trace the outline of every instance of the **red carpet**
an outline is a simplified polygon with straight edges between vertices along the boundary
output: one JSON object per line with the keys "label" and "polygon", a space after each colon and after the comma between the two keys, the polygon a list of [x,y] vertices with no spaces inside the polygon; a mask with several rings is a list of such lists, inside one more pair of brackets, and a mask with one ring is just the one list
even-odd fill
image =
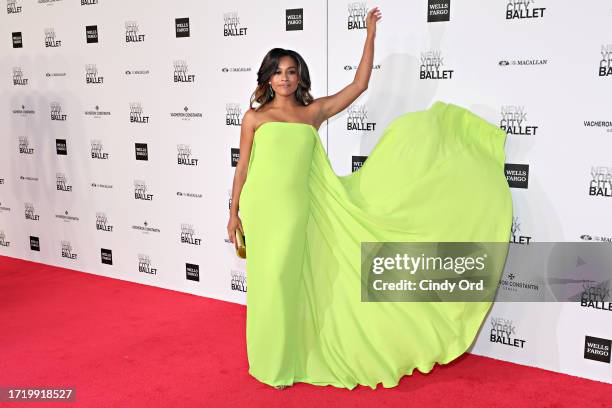
{"label": "red carpet", "polygon": [[359,387],[352,391],[301,384],[279,391],[260,383],[248,374],[245,344],[245,307],[240,305],[0,256],[0,387],[17,386],[76,386],[77,401],[72,403],[0,403],[1,406],[52,407],[194,407],[315,406],[392,407],[462,406],[479,407],[609,407],[612,385],[467,354],[445,366],[437,366],[430,374],[404,377],[398,387],[392,389]]}

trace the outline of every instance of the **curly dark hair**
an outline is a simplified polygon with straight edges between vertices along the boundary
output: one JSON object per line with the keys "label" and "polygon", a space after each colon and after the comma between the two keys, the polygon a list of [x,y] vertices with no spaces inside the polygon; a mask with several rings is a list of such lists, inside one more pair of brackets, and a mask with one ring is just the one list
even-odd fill
{"label": "curly dark hair", "polygon": [[252,110],[255,101],[260,104],[256,109],[257,111],[274,98],[271,88],[268,83],[269,79],[277,70],[280,58],[284,56],[288,56],[293,58],[297,65],[299,80],[297,89],[295,93],[296,100],[303,105],[309,105],[314,99],[310,93],[311,82],[307,65],[303,58],[296,52],[292,50],[280,48],[272,48],[265,56],[257,73],[257,87],[251,96],[249,105]]}

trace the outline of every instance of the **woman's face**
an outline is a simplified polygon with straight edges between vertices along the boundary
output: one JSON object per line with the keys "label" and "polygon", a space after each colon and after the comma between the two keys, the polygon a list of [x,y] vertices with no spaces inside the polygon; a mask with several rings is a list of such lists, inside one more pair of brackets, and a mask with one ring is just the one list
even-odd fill
{"label": "woman's face", "polygon": [[275,73],[270,78],[271,85],[275,93],[282,95],[288,96],[296,91],[299,81],[297,63],[289,56],[284,56],[279,59],[279,65]]}

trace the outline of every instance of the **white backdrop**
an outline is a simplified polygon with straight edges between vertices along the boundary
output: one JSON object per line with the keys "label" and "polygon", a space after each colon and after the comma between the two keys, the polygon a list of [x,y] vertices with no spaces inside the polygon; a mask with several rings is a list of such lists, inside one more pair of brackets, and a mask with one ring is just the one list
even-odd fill
{"label": "white backdrop", "polygon": [[[236,256],[226,236],[229,202],[239,144],[240,122],[256,84],[256,72],[265,53],[274,46],[296,50],[308,62],[315,98],[336,92],[353,80],[363,47],[366,10],[378,4],[385,15],[378,28],[374,66],[369,88],[353,105],[321,127],[320,133],[337,175],[350,173],[369,154],[389,121],[405,112],[426,109],[436,99],[460,105],[507,129],[507,174],[512,188],[515,212],[512,241],[520,246],[539,241],[612,241],[612,103],[612,3],[602,0],[580,4],[568,1],[461,1],[438,0],[359,2],[327,1],[290,2],[200,1],[37,0],[3,0],[7,8],[0,13],[0,137],[0,254],[244,304],[246,264]],[[496,303],[472,352],[612,383],[609,345],[612,338],[612,317],[609,294],[601,309],[573,303]],[[501,324],[509,330],[512,345],[491,341],[490,331]],[[603,352],[603,362],[585,356],[585,347],[594,341]],[[349,121],[367,130],[347,130]]]}

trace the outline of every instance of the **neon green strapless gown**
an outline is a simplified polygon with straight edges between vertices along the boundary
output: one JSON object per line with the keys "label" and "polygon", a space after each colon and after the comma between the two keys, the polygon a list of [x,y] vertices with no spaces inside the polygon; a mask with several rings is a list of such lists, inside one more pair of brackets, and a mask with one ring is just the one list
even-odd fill
{"label": "neon green strapless gown", "polygon": [[247,244],[247,312],[246,333],[249,373],[261,382],[273,386],[304,382],[352,389],[358,385],[392,387],[416,368],[423,373],[431,372],[435,363],[446,364],[464,353],[471,345],[491,305],[487,302],[361,302],[360,271],[360,243],[377,241],[436,242],[509,242],[512,217],[512,201],[504,170],[506,133],[463,107],[438,101],[427,110],[402,114],[389,124],[362,167],[347,176],[335,175],[315,127],[304,123],[266,122],[256,130],[245,183],[239,201],[239,210]]}

